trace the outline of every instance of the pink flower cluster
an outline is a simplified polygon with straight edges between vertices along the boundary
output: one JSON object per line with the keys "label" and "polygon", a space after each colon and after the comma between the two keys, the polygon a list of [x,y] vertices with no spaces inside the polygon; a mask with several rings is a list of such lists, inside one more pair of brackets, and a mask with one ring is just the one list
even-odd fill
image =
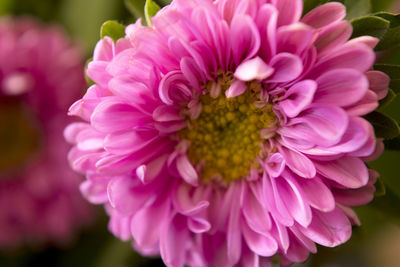
{"label": "pink flower cluster", "polygon": [[[13,247],[22,243],[51,242],[65,241],[71,237],[72,231],[90,219],[91,209],[81,196],[77,187],[82,178],[71,170],[65,157],[69,148],[63,137],[63,131],[66,125],[73,121],[64,114],[71,102],[82,94],[85,84],[82,59],[79,49],[70,42],[58,27],[45,27],[34,20],[29,18],[14,19],[2,17],[0,24],[0,134],[7,139],[1,141],[2,153],[0,167],[0,248]],[[31,150],[26,152],[26,139],[35,144]]]}
{"label": "pink flower cluster", "polygon": [[349,40],[352,34],[352,25],[345,19],[345,7],[339,3],[330,3],[317,7],[302,18],[303,0],[175,0],[152,18],[153,27],[142,26],[140,21],[126,28],[126,36],[115,43],[107,36],[97,44],[86,74],[96,83],[70,109],[70,114],[80,116],[85,122],[71,124],[65,131],[66,140],[75,145],[68,155],[74,170],[86,175],[87,179],[81,186],[82,193],[94,204],[104,204],[110,216],[109,230],[124,241],[132,238],[135,249],[145,255],[160,255],[167,266],[257,266],[270,263],[272,256],[278,255],[282,264],[303,261],[317,250],[315,243],[330,247],[344,243],[350,238],[352,225],[360,222],[351,207],[365,204],[372,199],[377,173],[367,168],[364,162],[376,158],[383,150],[382,144],[376,140],[373,127],[362,116],[378,108],[378,100],[386,96],[389,79],[385,74],[371,69],[375,59],[373,48],[379,42],[376,38],[365,36]]}

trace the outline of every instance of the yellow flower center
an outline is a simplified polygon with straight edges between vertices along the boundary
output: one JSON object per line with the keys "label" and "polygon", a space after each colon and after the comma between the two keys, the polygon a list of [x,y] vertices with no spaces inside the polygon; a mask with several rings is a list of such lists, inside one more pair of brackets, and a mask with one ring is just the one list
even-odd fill
{"label": "yellow flower center", "polygon": [[239,96],[231,98],[226,98],[224,91],[230,86],[223,78],[221,85],[221,93],[217,96],[212,97],[211,89],[212,85],[210,82],[207,87],[207,93],[199,97],[199,101],[202,106],[202,113],[195,119],[190,119],[189,127],[183,130],[179,134],[180,138],[190,141],[190,146],[187,152],[190,160],[194,166],[200,166],[200,177],[203,182],[208,182],[214,180],[218,180],[226,183],[243,178],[247,176],[251,168],[259,168],[258,162],[255,159],[262,156],[264,143],[266,139],[263,137],[262,130],[272,128],[277,119],[273,111],[271,105],[260,99],[260,84],[256,83],[249,83],[245,93]]}

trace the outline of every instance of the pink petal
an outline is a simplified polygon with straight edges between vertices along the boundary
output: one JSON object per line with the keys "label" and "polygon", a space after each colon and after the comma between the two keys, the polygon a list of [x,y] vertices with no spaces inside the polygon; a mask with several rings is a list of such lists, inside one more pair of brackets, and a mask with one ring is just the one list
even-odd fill
{"label": "pink petal", "polygon": [[281,1],[276,1],[276,6],[279,13],[278,22],[278,26],[286,25],[298,22],[302,14],[303,6],[303,0],[279,0]]}
{"label": "pink petal", "polygon": [[122,155],[134,152],[139,150],[145,147],[151,143],[157,138],[158,132],[153,130],[147,131],[143,131],[139,130],[137,131],[131,130],[127,130],[129,131],[119,132],[107,135],[107,136],[104,140],[104,149],[109,152],[114,153],[112,154]]}
{"label": "pink petal", "polygon": [[316,170],[312,161],[307,157],[301,153],[295,150],[287,148],[283,146],[281,146],[278,148],[285,160],[287,166],[295,173],[302,177],[307,178],[312,178],[316,175]]}
{"label": "pink petal", "polygon": [[364,163],[358,158],[346,156],[334,161],[320,162],[314,161],[317,171],[327,178],[332,180],[340,184],[349,188],[358,188],[367,184],[369,178],[368,171]]}
{"label": "pink petal", "polygon": [[347,68],[357,70],[363,73],[369,69],[372,65],[375,60],[375,55],[372,49],[364,44],[358,43],[352,43],[348,42],[339,48],[335,50],[335,53],[331,53],[322,58],[313,68],[309,73],[310,78],[316,78],[325,73],[331,70],[341,68]]}
{"label": "pink petal", "polygon": [[164,199],[160,199],[152,205],[148,207],[145,207],[137,212],[133,217],[131,223],[131,232],[134,239],[137,245],[142,248],[150,248],[158,244],[164,225],[169,218],[170,212],[169,207],[170,203]]}
{"label": "pink petal", "polygon": [[161,256],[164,262],[168,266],[175,267],[179,267],[184,266],[185,262],[185,254],[187,250],[187,241],[189,237],[189,234],[186,227],[186,219],[180,215],[176,215],[169,220],[171,221],[166,223],[162,231],[160,238],[160,248]]}
{"label": "pink petal", "polygon": [[305,80],[295,84],[289,88],[284,97],[282,101],[279,102],[279,106],[287,116],[291,117],[295,117],[309,105],[313,101],[313,97],[316,90],[317,86],[316,82],[311,80]]}
{"label": "pink petal", "polygon": [[372,70],[365,73],[368,79],[369,83],[370,89],[376,93],[378,97],[378,100],[385,98],[388,93],[388,91],[390,79],[388,75],[380,71],[374,71]]}
{"label": "pink petal", "polygon": [[94,61],[111,61],[114,55],[114,42],[110,37],[106,36],[97,43],[94,49],[93,60]]}
{"label": "pink petal", "polygon": [[162,156],[157,158],[150,162],[145,165],[143,165],[139,166],[136,170],[136,174],[143,184],[146,184],[150,182],[156,177],[159,175],[165,165],[168,155],[164,155]]}
{"label": "pink petal", "polygon": [[141,193],[140,189],[136,188],[136,184],[135,180],[129,177],[122,177],[111,180],[108,185],[107,192],[109,201],[112,207],[121,214],[126,215],[130,215],[135,213],[143,207],[145,203],[149,200],[150,196],[144,189]]}
{"label": "pink petal", "polygon": [[160,122],[180,121],[184,120],[180,113],[181,109],[179,107],[173,106],[167,106],[164,105],[157,107],[152,114],[155,121]]}
{"label": "pink petal", "polygon": [[316,41],[315,45],[320,55],[326,53],[337,47],[342,45],[351,37],[352,31],[352,27],[349,21],[338,21],[326,27],[320,32]]}
{"label": "pink petal", "polygon": [[274,70],[269,66],[259,57],[255,57],[255,58],[242,62],[236,69],[234,76],[238,79],[242,81],[263,80],[267,78],[272,74]]}
{"label": "pink petal", "polygon": [[307,201],[312,207],[322,211],[327,212],[332,211],[335,207],[335,200],[329,188],[322,182],[320,178],[315,177],[312,179],[297,179],[297,183],[298,182],[304,194],[304,196]]}
{"label": "pink petal", "polygon": [[[228,224],[227,229],[227,251],[229,262],[233,265],[239,261],[240,259],[242,243],[240,227],[240,207],[239,198],[236,196],[230,204],[230,211]],[[242,194],[242,186],[238,184],[234,185],[230,185],[235,187],[234,190],[234,195],[239,196]]]}
{"label": "pink petal", "polygon": [[289,212],[294,219],[300,224],[306,227],[310,224],[312,217],[311,210],[308,204],[304,201],[304,197],[299,185],[296,181],[296,179],[292,178],[290,174],[284,174],[285,179],[280,179],[277,181],[278,187],[281,193],[282,199],[285,199],[285,204]]}
{"label": "pink petal", "polygon": [[280,83],[292,81],[296,78],[302,73],[303,69],[303,65],[301,59],[297,56],[292,54],[286,53],[280,53],[273,57],[269,65],[275,70],[274,74],[270,78],[265,81],[271,83]]}
{"label": "pink petal", "polygon": [[368,81],[364,74],[352,69],[336,69],[325,73],[316,80],[318,84],[318,88],[315,95],[315,102],[320,103],[332,104],[342,106],[348,106],[355,103],[360,100],[364,97],[368,90]]}
{"label": "pink petal", "polygon": [[344,5],[336,2],[328,3],[319,6],[313,9],[304,16],[301,21],[315,28],[321,28],[326,26],[330,24],[343,19],[346,14],[346,10]]}
{"label": "pink petal", "polygon": [[183,184],[178,185],[176,189],[176,192],[174,192],[172,200],[174,205],[178,212],[182,213],[184,215],[189,216],[193,216],[203,211],[208,207],[210,203],[209,202],[204,200],[196,202],[194,202],[193,197],[191,197],[190,191],[192,188],[192,186],[185,183],[181,183]]}
{"label": "pink petal", "polygon": [[256,22],[261,36],[265,38],[261,38],[260,55],[264,60],[269,61],[276,53],[277,46],[276,35],[278,12],[274,6],[270,4],[265,4],[260,7],[257,15]]}
{"label": "pink petal", "polygon": [[241,226],[244,238],[245,239],[247,244],[252,251],[258,255],[266,257],[269,257],[273,255],[277,252],[278,247],[277,243],[271,236],[267,235],[262,235],[253,231],[248,227],[246,223],[242,223]]}
{"label": "pink petal", "polygon": [[242,209],[243,214],[248,226],[255,232],[260,234],[267,235],[271,227],[271,220],[267,211],[263,206],[257,199],[249,189],[246,189],[245,191],[243,204]]}
{"label": "pink petal", "polygon": [[242,94],[246,91],[247,87],[246,83],[242,81],[238,80],[235,80],[231,85],[225,92],[226,97],[228,98],[232,98],[238,96]]}
{"label": "pink petal", "polygon": [[111,133],[131,128],[137,126],[143,125],[152,121],[151,117],[147,116],[132,106],[121,102],[115,99],[109,99],[101,102],[96,108],[93,113],[91,117],[91,125],[95,128],[100,132]]}
{"label": "pink petal", "polygon": [[268,157],[268,159],[263,166],[266,171],[267,171],[268,175],[274,178],[280,176],[284,169],[286,164],[284,157],[279,153],[274,153]]}
{"label": "pink petal", "polygon": [[277,34],[277,45],[278,53],[285,52],[298,55],[300,56],[304,51],[310,47],[313,41],[314,37],[314,29],[304,24],[300,23],[296,23],[285,26],[279,27]]}
{"label": "pink petal", "polygon": [[181,155],[177,157],[177,169],[179,173],[186,182],[194,186],[198,186],[198,176],[197,172],[194,168],[189,159],[186,155]]}
{"label": "pink petal", "polygon": [[318,145],[331,145],[337,143],[341,138],[347,128],[348,122],[348,116],[342,109],[336,106],[318,105],[315,104],[305,111],[299,116],[290,120],[289,122],[291,126],[290,128],[284,128],[280,131],[287,136],[311,141]]}
{"label": "pink petal", "polygon": [[336,246],[345,242],[350,238],[351,234],[351,225],[349,221],[345,215],[340,209],[336,207],[336,209],[330,212],[325,213],[321,212],[315,211],[313,215],[313,219],[311,223],[307,228],[299,227],[302,233],[315,242],[324,246],[331,247]]}
{"label": "pink petal", "polygon": [[260,47],[261,40],[259,32],[253,20],[250,16],[246,15],[236,15],[232,20],[231,25],[231,29],[232,51],[234,62],[237,64],[244,60],[251,58],[256,55]]}

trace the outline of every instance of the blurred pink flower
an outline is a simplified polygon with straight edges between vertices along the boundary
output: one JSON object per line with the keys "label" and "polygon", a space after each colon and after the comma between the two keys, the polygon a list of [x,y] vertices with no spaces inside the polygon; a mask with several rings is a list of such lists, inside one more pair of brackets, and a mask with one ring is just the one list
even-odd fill
{"label": "blurred pink flower", "polygon": [[351,24],[345,20],[345,7],[339,3],[328,3],[313,10],[301,18],[303,0],[175,0],[152,19],[153,27],[143,27],[140,21],[126,28],[126,36],[114,43],[108,36],[98,43],[87,73],[96,84],[89,88],[85,96],[70,108],[70,114],[80,116],[85,122],[71,124],[65,131],[66,139],[75,145],[68,155],[73,168],[87,176],[80,190],[92,203],[105,205],[110,217],[110,231],[123,240],[133,239],[135,249],[146,255],[160,254],[167,266],[257,266],[262,263],[269,264],[271,256],[279,255],[282,264],[305,261],[310,252],[316,253],[316,243],[332,247],[347,241],[351,234],[351,225],[360,223],[351,206],[363,205],[372,199],[377,175],[363,163],[377,157],[382,150],[382,143],[376,141],[373,128],[362,116],[377,108],[379,99],[385,97],[389,79],[384,73],[371,70],[375,57],[373,48],[379,40],[368,36],[348,40],[352,33]]}
{"label": "blurred pink flower", "polygon": [[65,156],[69,148],[63,137],[63,130],[67,124],[73,121],[64,114],[73,101],[81,96],[85,85],[81,52],[67,38],[62,30],[55,27],[46,27],[29,18],[12,19],[3,17],[0,21],[0,126],[1,146],[0,168],[0,247],[12,247],[22,243],[53,242],[62,242],[71,238],[72,231],[90,219],[91,209],[80,195],[78,187],[82,177],[71,171]]}

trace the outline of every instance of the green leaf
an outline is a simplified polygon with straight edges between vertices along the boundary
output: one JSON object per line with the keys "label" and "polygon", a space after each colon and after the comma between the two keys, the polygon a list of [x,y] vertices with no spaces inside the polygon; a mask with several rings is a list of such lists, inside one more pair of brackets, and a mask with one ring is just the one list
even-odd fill
{"label": "green leaf", "polygon": [[388,94],[385,98],[379,101],[379,109],[381,109],[387,107],[397,96],[397,94],[391,89],[389,89]]}
{"label": "green leaf", "polygon": [[395,223],[400,224],[400,205],[397,203],[400,203],[400,198],[391,188],[387,187],[386,188],[386,193],[384,196],[375,198],[369,205],[374,208],[379,212],[384,215],[390,219]]}
{"label": "green leaf", "polygon": [[150,0],[146,0],[145,7],[145,16],[147,24],[147,25],[151,27],[152,25],[151,18],[156,15],[156,14],[160,9],[160,8],[154,1]]}
{"label": "green leaf", "polygon": [[127,8],[131,13],[131,14],[137,18],[144,18],[145,16],[144,12],[145,0],[124,0],[125,5]]}
{"label": "green leaf", "polygon": [[119,39],[125,36],[125,26],[115,21],[105,21],[101,27],[100,34],[101,38],[103,38],[106,36],[111,37],[114,41],[115,42]]}
{"label": "green leaf", "polygon": [[376,136],[379,137],[387,139],[392,139],[400,135],[400,127],[398,123],[393,119],[379,112],[375,111],[365,116],[365,117],[374,127]]}
{"label": "green leaf", "polygon": [[351,22],[353,26],[353,33],[351,38],[367,35],[379,38],[379,39],[382,38],[387,31],[390,25],[390,22],[380,17],[374,16],[365,16],[367,17],[363,17],[351,20]]}
{"label": "green leaf", "polygon": [[385,149],[392,150],[400,150],[400,137],[396,137],[396,138],[388,140],[384,140]]}
{"label": "green leaf", "polygon": [[386,188],[384,183],[383,182],[381,178],[378,178],[377,183],[376,181],[375,186],[376,190],[374,195],[376,196],[374,197],[380,197],[385,196],[386,192]]}
{"label": "green leaf", "polygon": [[399,93],[400,91],[400,65],[384,64],[375,64],[374,67],[375,70],[378,70],[383,72],[387,74],[390,78],[391,79],[389,87],[396,93]]}
{"label": "green leaf", "polygon": [[364,16],[370,13],[372,8],[371,1],[369,0],[345,0],[344,3],[346,7],[347,14],[346,18],[349,19]]}
{"label": "green leaf", "polygon": [[400,46],[400,15],[397,15],[385,12],[375,13],[374,15],[382,18],[390,22],[390,26],[388,30],[382,38],[379,43],[375,49],[377,51],[385,50],[388,49]]}

